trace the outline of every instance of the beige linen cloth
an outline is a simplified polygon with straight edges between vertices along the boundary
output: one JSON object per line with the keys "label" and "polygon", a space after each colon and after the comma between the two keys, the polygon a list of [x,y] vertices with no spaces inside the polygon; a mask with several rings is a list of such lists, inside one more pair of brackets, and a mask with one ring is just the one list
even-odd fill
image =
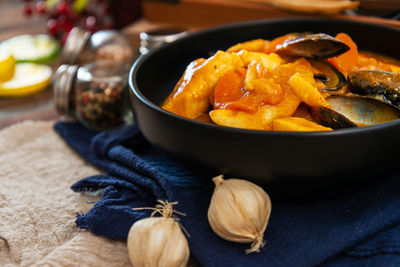
{"label": "beige linen cloth", "polygon": [[70,186],[76,181],[87,176],[100,173],[99,171],[83,160],[72,150],[63,141],[53,129],[54,121],[40,122],[27,121],[7,127],[0,131],[0,266],[126,266],[130,265],[125,241],[110,241],[78,228],[75,224],[76,212],[82,213],[90,209],[99,196],[89,196],[72,192]]}

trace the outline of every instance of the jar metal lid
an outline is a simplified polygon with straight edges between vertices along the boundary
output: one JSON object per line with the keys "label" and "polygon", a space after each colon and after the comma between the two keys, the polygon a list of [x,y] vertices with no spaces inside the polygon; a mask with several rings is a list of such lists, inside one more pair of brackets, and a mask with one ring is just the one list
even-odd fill
{"label": "jar metal lid", "polygon": [[61,52],[61,61],[66,64],[75,64],[78,57],[81,52],[88,41],[91,35],[91,33],[84,30],[78,27],[75,27],[69,32],[68,37],[63,48]]}
{"label": "jar metal lid", "polygon": [[71,116],[71,112],[70,95],[73,81],[75,76],[78,69],[78,65],[68,65],[64,64],[59,66],[55,73],[52,80],[53,92],[53,103],[55,108],[60,115]]}
{"label": "jar metal lid", "polygon": [[172,28],[161,28],[145,32],[141,32],[140,35],[140,48],[139,50],[141,54],[145,54],[146,53],[151,49],[156,47],[164,43],[169,43],[187,35],[188,33],[189,32],[184,29],[180,28],[174,28],[170,27]]}

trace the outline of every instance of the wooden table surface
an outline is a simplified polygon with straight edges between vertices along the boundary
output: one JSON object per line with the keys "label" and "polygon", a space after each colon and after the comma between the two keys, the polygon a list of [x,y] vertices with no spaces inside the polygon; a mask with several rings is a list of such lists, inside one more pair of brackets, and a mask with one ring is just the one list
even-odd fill
{"label": "wooden table surface", "polygon": [[[32,96],[24,98],[18,98],[0,99],[0,129],[19,121],[30,119],[34,120],[39,119],[48,120],[58,118],[58,113],[54,110],[52,102],[52,93],[50,89],[48,89]],[[46,20],[41,17],[35,16],[28,18],[23,15],[23,3],[19,0],[0,0],[0,41],[21,34],[28,34],[46,33]]]}

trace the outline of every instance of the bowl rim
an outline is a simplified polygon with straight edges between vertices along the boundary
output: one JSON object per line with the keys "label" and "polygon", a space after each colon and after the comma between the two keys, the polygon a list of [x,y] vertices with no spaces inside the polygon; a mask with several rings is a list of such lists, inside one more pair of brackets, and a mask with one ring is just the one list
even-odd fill
{"label": "bowl rim", "polygon": [[354,135],[367,132],[371,133],[400,125],[400,119],[384,123],[361,127],[339,129],[331,131],[312,131],[308,132],[296,131],[272,131],[249,129],[237,128],[228,126],[224,126],[190,119],[173,113],[163,109],[144,96],[140,89],[134,77],[136,77],[140,68],[148,58],[150,58],[160,51],[185,40],[208,34],[217,31],[221,31],[238,27],[243,27],[262,24],[271,24],[285,22],[319,22],[323,21],[330,22],[339,22],[364,26],[388,29],[396,31],[400,33],[400,29],[393,26],[384,25],[368,22],[356,21],[337,18],[311,17],[290,17],[286,18],[280,18],[260,19],[224,24],[199,30],[191,33],[171,43],[165,43],[155,48],[151,49],[148,53],[140,55],[133,64],[129,72],[128,81],[129,87],[131,91],[142,104],[166,117],[187,123],[193,126],[210,128],[214,130],[231,132],[253,135],[300,137],[308,138],[309,137],[335,136],[340,135]]}

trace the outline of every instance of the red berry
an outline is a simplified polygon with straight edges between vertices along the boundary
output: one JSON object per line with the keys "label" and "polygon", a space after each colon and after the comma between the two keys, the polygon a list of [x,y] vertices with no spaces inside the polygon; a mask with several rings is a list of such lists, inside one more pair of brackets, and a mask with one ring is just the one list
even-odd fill
{"label": "red berry", "polygon": [[33,9],[31,5],[27,3],[24,5],[24,7],[23,11],[24,15],[29,16],[31,16],[33,12]]}
{"label": "red berry", "polygon": [[39,14],[44,14],[46,11],[46,2],[44,1],[38,1],[36,5],[36,9]]}
{"label": "red berry", "polygon": [[58,24],[56,20],[54,19],[50,19],[47,23],[47,28],[50,33],[54,36],[56,36],[58,31]]}
{"label": "red berry", "polygon": [[65,32],[68,33],[71,31],[74,26],[74,24],[72,22],[68,21],[64,26]]}
{"label": "red berry", "polygon": [[62,27],[64,27],[68,20],[66,16],[65,15],[61,15],[55,20],[57,20],[57,24],[61,26]]}
{"label": "red berry", "polygon": [[96,24],[97,20],[95,16],[88,16],[86,19],[86,29],[90,31],[94,31]]}
{"label": "red berry", "polygon": [[75,18],[79,16],[81,14],[77,13],[74,9],[69,9],[68,12],[68,16],[70,17],[74,17]]}
{"label": "red berry", "polygon": [[57,8],[58,12],[62,14],[64,14],[68,13],[69,8],[67,3],[64,1],[62,1],[58,4]]}

